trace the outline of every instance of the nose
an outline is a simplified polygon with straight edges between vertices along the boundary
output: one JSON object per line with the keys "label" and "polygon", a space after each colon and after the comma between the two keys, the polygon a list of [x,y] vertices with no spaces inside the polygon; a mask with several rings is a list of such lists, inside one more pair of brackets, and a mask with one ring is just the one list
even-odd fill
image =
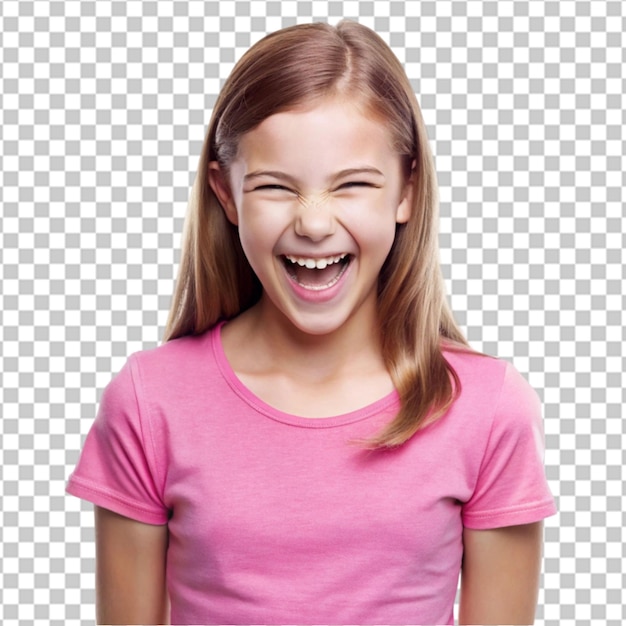
{"label": "nose", "polygon": [[336,225],[332,209],[332,204],[329,194],[322,194],[313,197],[305,198],[300,198],[298,210],[295,221],[295,231],[299,236],[308,238],[313,241],[320,241],[335,232]]}

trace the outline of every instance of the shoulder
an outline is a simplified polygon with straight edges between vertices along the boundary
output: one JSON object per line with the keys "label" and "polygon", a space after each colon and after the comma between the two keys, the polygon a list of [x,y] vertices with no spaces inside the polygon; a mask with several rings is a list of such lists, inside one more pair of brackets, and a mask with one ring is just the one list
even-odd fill
{"label": "shoulder", "polygon": [[213,328],[202,334],[185,336],[165,342],[157,347],[136,352],[130,355],[128,360],[133,370],[138,370],[150,376],[165,380],[182,378],[192,376],[207,365],[213,355],[213,338],[218,328]]}
{"label": "shoulder", "polygon": [[491,428],[497,422],[512,428],[536,425],[541,419],[541,409],[539,396],[523,375],[517,370],[513,364],[503,359],[467,350],[445,349],[443,355],[458,377],[460,393],[456,403],[465,413],[470,412],[487,420]]}
{"label": "shoulder", "polygon": [[468,394],[475,396],[489,394],[494,394],[498,392],[504,381],[506,371],[509,365],[505,360],[489,355],[480,353],[467,348],[445,347],[441,352],[450,367],[455,373],[460,385],[460,392],[467,397]]}
{"label": "shoulder", "polygon": [[153,348],[138,351],[130,354],[121,370],[114,376],[105,389],[103,398],[115,396],[121,400],[129,401],[133,399],[141,404],[147,399],[175,395],[187,395],[192,390],[197,388],[201,381],[214,377],[217,370],[213,346],[214,328],[200,335],[186,336],[169,341]]}
{"label": "shoulder", "polygon": [[210,347],[211,342],[214,335],[218,331],[218,327],[216,326],[203,333],[196,335],[188,335],[173,339],[163,343],[156,347],[136,352],[134,355],[140,355],[141,360],[159,360],[163,362],[170,360],[185,360],[204,354],[206,349]]}

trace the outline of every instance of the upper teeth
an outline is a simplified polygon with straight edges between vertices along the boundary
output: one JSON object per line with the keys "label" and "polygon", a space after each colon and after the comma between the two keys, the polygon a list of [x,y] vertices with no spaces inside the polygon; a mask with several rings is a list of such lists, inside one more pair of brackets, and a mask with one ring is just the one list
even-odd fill
{"label": "upper teeth", "polygon": [[340,255],[316,259],[286,255],[286,258],[291,262],[310,269],[323,269],[329,265],[339,262],[348,255],[345,253]]}

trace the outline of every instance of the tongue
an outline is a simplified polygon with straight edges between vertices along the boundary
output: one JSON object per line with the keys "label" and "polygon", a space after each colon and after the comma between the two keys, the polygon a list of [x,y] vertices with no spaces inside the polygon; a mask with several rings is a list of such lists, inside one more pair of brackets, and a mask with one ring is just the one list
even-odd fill
{"label": "tongue", "polygon": [[299,283],[305,286],[322,286],[328,284],[339,275],[343,268],[343,263],[334,263],[323,269],[309,269],[296,264],[291,266],[290,271]]}

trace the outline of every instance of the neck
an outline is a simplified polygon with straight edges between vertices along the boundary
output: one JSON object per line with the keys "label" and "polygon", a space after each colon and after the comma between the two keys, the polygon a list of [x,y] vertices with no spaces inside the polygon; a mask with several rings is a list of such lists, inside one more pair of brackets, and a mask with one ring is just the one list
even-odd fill
{"label": "neck", "polygon": [[280,371],[289,376],[314,382],[358,375],[384,369],[384,363],[381,351],[379,331],[375,315],[363,316],[369,323],[362,319],[354,320],[328,334],[311,334],[304,332],[279,316],[268,315],[262,302],[237,318],[232,324],[238,325],[237,332],[240,342],[249,348],[251,354],[258,355],[257,365],[259,369]]}

